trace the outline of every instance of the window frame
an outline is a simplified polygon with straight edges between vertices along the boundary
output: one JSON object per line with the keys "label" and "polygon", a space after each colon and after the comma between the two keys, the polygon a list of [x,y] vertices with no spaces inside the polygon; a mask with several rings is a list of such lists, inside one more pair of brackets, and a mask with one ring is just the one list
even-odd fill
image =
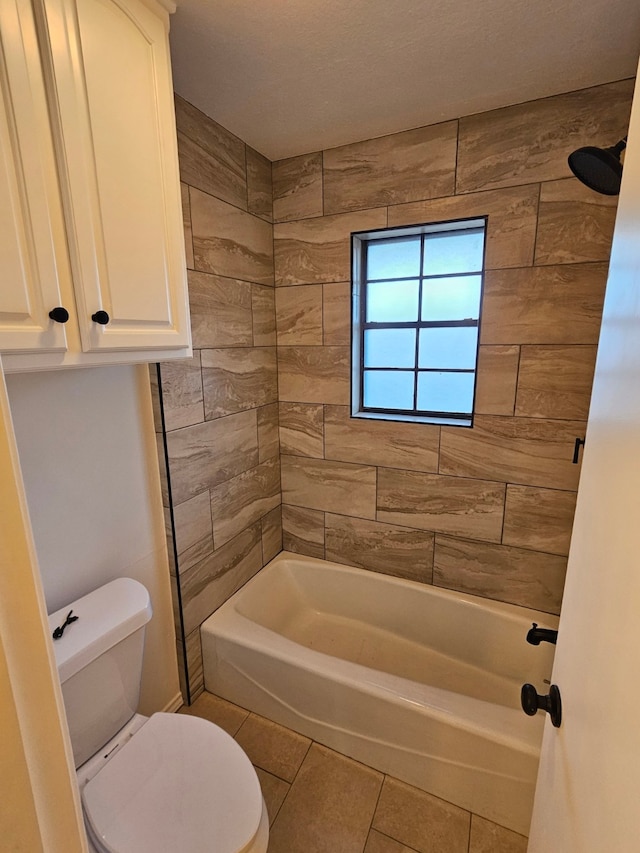
{"label": "window frame", "polygon": [[[472,427],[475,411],[486,264],[488,215],[425,223],[417,225],[390,227],[351,233],[351,416],[355,418],[375,419],[467,427]],[[416,328],[416,358],[413,368],[378,368],[384,370],[414,371],[414,399],[417,406],[417,380],[420,372],[471,373],[470,369],[441,368],[423,369],[418,367],[418,345],[420,328],[477,327],[478,333],[476,345],[473,392],[470,413],[439,412],[413,409],[407,410],[364,406],[364,332],[370,328]],[[421,236],[421,260],[419,276],[406,276],[386,281],[402,281],[418,279],[418,319],[414,322],[365,322],[367,280],[366,275],[366,249],[372,241],[390,240]],[[424,234],[473,230],[481,227],[484,231],[481,269],[475,271],[423,276]],[[480,276],[478,320],[457,320],[423,321],[421,315],[423,281],[466,276]]]}

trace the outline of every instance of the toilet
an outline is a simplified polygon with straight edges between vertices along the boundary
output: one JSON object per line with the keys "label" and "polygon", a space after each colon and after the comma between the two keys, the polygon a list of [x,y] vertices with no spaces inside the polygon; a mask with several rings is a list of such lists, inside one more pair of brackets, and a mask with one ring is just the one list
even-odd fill
{"label": "toilet", "polygon": [[245,753],[227,733],[211,722],[189,715],[157,713],[148,718],[137,714],[142,666],[145,627],[152,615],[149,595],[143,584],[128,578],[119,578],[48,616],[51,633],[64,623],[70,610],[78,619],[65,626],[63,636],[53,642],[68,722],[87,833],[92,853],[266,853],[268,841],[268,818],[257,775]]}

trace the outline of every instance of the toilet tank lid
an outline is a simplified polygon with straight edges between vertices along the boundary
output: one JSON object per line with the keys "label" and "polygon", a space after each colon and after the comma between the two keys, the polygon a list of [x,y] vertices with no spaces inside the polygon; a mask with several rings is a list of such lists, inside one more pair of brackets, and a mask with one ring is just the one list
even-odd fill
{"label": "toilet tank lid", "polygon": [[138,581],[128,578],[118,578],[49,615],[48,620],[51,633],[64,623],[70,609],[78,619],[67,626],[61,638],[53,641],[55,656],[60,679],[63,683],[102,654],[150,621],[152,613],[151,603],[147,589]]}

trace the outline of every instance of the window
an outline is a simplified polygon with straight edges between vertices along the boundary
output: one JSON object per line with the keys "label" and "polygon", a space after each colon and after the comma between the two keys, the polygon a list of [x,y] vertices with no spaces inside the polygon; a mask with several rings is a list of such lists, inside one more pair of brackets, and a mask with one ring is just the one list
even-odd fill
{"label": "window", "polygon": [[352,301],[353,307],[352,416],[438,423],[467,426],[472,424],[483,278],[486,220],[481,218],[352,234],[353,284]]}

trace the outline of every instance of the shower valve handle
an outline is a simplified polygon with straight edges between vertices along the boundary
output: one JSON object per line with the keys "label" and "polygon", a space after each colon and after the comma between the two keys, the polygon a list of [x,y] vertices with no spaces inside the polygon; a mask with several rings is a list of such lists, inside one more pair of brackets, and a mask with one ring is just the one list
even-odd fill
{"label": "shower valve handle", "polygon": [[551,685],[547,695],[540,695],[532,684],[527,683],[522,686],[521,693],[521,704],[524,711],[528,716],[533,716],[541,709],[549,713],[553,727],[560,727],[562,719],[562,708],[559,688],[555,685]]}

